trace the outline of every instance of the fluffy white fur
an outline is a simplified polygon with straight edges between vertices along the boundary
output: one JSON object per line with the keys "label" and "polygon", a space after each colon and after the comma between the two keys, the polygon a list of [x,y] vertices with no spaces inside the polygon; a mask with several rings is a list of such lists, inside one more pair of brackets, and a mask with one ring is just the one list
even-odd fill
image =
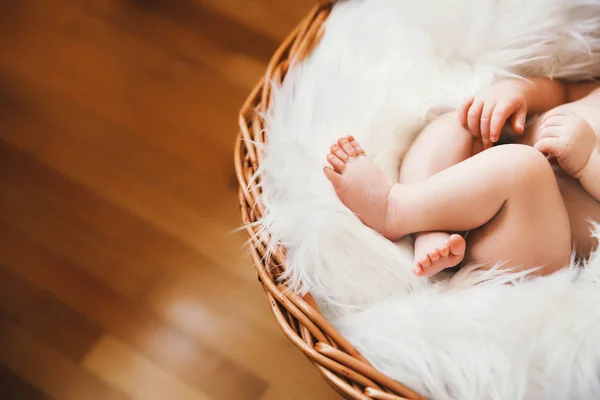
{"label": "fluffy white fur", "polygon": [[311,291],[330,320],[382,371],[420,392],[437,399],[600,399],[600,315],[594,307],[600,303],[600,257],[594,256],[584,270],[573,266],[549,278],[530,280],[496,271],[463,270],[448,282],[435,284],[412,275],[412,245],[407,242],[392,244],[368,228],[339,201],[321,171],[329,145],[340,135],[354,134],[377,165],[395,180],[401,157],[423,126],[438,114],[455,108],[462,99],[504,75],[537,75],[576,79],[600,76],[600,0],[462,0],[351,0],[337,3],[329,18],[324,36],[310,58],[290,71],[282,86],[275,88],[273,103],[266,118],[269,141],[261,168],[263,199],[268,211],[261,226],[272,234],[272,245],[280,243],[288,248],[287,285],[299,292]]}

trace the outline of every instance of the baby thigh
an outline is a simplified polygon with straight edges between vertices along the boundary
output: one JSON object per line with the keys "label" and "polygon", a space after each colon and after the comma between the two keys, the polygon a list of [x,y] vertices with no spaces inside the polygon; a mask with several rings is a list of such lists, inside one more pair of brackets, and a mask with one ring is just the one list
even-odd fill
{"label": "baby thigh", "polygon": [[518,188],[506,202],[495,217],[478,229],[471,231],[467,239],[467,251],[465,259],[467,263],[483,264],[488,268],[500,261],[504,262],[501,268],[520,271],[535,267],[542,267],[534,274],[539,275],[548,275],[568,265],[571,257],[571,235],[568,214],[551,166],[544,163],[532,164],[523,174],[531,174],[531,186]]}
{"label": "baby thigh", "polygon": [[588,257],[598,244],[597,240],[591,235],[592,225],[589,220],[600,222],[600,202],[594,198],[583,188],[579,182],[567,174],[559,168],[555,168],[555,174],[566,207],[569,215],[571,230],[571,236],[573,247],[579,256],[584,259]]}
{"label": "baby thigh", "polygon": [[461,125],[457,112],[450,112],[439,117],[426,126],[418,136],[408,150],[402,162],[399,177],[399,183],[413,183],[421,181],[472,156],[482,150],[481,140],[475,140],[472,134]]}

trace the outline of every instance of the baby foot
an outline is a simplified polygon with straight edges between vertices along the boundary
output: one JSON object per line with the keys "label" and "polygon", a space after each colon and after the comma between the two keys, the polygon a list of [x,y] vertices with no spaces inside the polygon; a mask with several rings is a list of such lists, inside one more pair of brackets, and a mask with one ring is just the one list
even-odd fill
{"label": "baby foot", "polygon": [[352,136],[341,138],[336,144],[331,145],[330,152],[327,156],[327,161],[332,165],[324,168],[324,173],[332,184],[336,193],[342,202],[361,219],[363,223],[388,238],[388,222],[386,217],[388,200],[392,184],[380,169],[375,166],[366,156],[364,151],[360,145]]}
{"label": "baby foot", "polygon": [[[444,269],[455,266],[463,260],[466,248],[466,243],[464,238],[457,234],[452,234],[447,239],[443,236],[433,236],[422,245],[426,244],[428,246],[422,246],[420,252],[429,248],[429,251],[422,254],[415,253],[415,264],[413,271],[417,276],[431,277]],[[424,240],[429,238],[420,238]]]}

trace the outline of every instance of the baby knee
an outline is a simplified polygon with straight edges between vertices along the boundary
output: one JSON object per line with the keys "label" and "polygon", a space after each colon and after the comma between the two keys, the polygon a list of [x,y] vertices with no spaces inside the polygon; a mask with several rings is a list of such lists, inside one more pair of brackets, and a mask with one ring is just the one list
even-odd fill
{"label": "baby knee", "polygon": [[470,146],[474,138],[470,131],[462,125],[457,111],[453,111],[442,115],[435,119],[428,127],[432,130],[440,134],[441,138],[450,141],[455,145],[460,144],[468,145]]}
{"label": "baby knee", "polygon": [[511,148],[510,153],[513,160],[514,173],[526,180],[532,180],[535,182],[542,182],[548,179],[555,180],[552,167],[546,157],[539,151],[532,147],[518,144],[507,144]]}

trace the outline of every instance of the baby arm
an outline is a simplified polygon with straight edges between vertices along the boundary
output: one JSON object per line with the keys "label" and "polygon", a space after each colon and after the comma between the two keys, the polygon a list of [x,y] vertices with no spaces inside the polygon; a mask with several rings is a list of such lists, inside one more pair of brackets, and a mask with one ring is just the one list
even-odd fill
{"label": "baby arm", "polygon": [[[591,147],[587,150],[591,150],[588,160],[584,167],[577,177],[585,190],[593,197],[600,202],[600,143],[598,134],[600,131],[600,114],[598,111],[600,108],[600,83],[596,81],[572,83],[566,84],[567,100],[570,103],[560,108],[571,112],[587,122],[587,124],[579,122],[581,133],[574,135],[587,138],[578,140]],[[595,132],[595,140],[592,140],[592,136],[590,132]],[[592,126],[590,130],[588,126]]]}
{"label": "baby arm", "polygon": [[501,131],[505,123],[510,119],[513,130],[518,134],[523,134],[527,113],[537,113],[549,110],[566,102],[567,98],[566,86],[560,82],[544,78],[531,78],[527,80],[521,79],[509,79],[503,80],[483,90],[475,96],[465,100],[459,108],[459,116],[463,125],[470,130],[473,135],[482,138],[483,145],[486,149],[499,140]]}
{"label": "baby arm", "polygon": [[516,79],[523,88],[524,94],[527,104],[528,112],[534,114],[544,112],[556,107],[567,102],[567,93],[566,86],[561,82],[547,78],[532,77],[526,80]]}
{"label": "baby arm", "polygon": [[584,103],[592,103],[597,106],[600,105],[600,82],[596,81],[589,81],[585,82],[570,83],[566,84],[566,101],[569,103],[573,102],[580,101]]}

